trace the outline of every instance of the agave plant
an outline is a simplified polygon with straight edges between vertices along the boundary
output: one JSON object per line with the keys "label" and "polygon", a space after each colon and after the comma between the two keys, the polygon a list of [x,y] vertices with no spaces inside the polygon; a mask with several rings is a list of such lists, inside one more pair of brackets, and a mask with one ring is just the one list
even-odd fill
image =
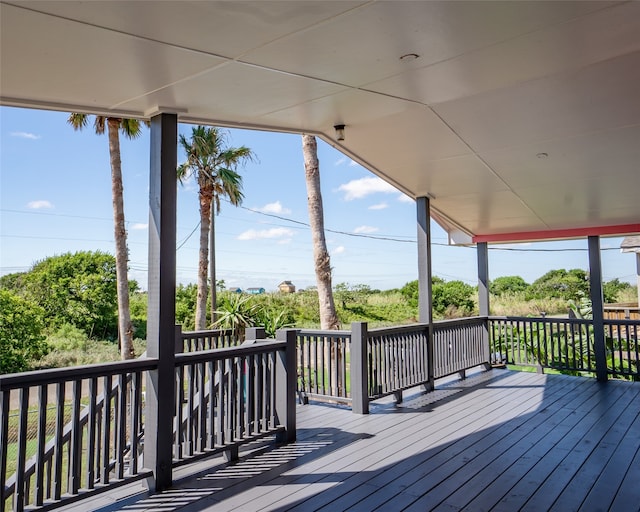
{"label": "agave plant", "polygon": [[218,317],[214,326],[233,330],[235,338],[243,341],[246,328],[256,324],[258,313],[257,305],[251,302],[251,297],[247,295],[229,294],[219,304],[220,308],[216,312]]}

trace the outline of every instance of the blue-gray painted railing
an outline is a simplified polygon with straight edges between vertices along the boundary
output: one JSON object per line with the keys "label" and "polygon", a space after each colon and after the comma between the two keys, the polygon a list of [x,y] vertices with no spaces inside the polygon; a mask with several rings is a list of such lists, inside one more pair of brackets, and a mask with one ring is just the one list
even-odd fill
{"label": "blue-gray painted railing", "polygon": [[368,329],[367,323],[353,323],[351,331],[298,330],[298,388],[301,393],[315,397],[347,402],[351,402],[355,412],[368,412],[368,401],[394,394],[397,400],[401,400],[403,390],[428,383],[431,379],[463,372],[471,367],[489,363],[489,348],[486,334],[487,318],[478,317],[438,322],[434,323],[434,356],[431,362],[428,357],[428,324],[414,324],[386,328]]}
{"label": "blue-gray painted railing", "polygon": [[[141,359],[130,361],[24,373],[0,376],[1,411],[0,432],[2,451],[0,470],[1,507],[19,511],[28,506],[45,509],[83,494],[90,496],[98,490],[148,476],[150,472],[143,469],[140,458],[142,445],[140,438],[144,428],[144,416],[142,404],[142,376],[157,365],[156,359]],[[8,475],[9,461],[12,469]]]}
{"label": "blue-gray painted railing", "polygon": [[[144,358],[129,361],[6,375],[0,375],[0,510],[51,509],[138,479],[152,477],[152,470],[144,468],[143,457],[145,416],[143,378],[158,365],[157,359]],[[223,451],[231,458],[236,458],[240,444],[275,433],[283,441],[295,440],[295,331],[282,331],[280,340],[255,340],[245,346],[206,350],[196,343],[192,352],[175,355],[176,397],[175,415],[162,419],[174,425],[174,466],[189,460]],[[176,339],[181,337],[178,328]]]}
{"label": "blue-gray painted railing", "polygon": [[346,401],[350,400],[349,384],[347,379],[349,362],[351,358],[351,331],[343,330],[297,330],[297,358],[298,388],[300,392],[308,396],[320,398],[324,397]]}
{"label": "blue-gray painted railing", "polygon": [[[596,374],[596,354],[594,348],[594,337],[592,321],[586,319],[564,318],[489,317],[489,325],[491,358],[493,363],[504,363],[516,365],[537,367],[541,371],[546,368],[573,373]],[[607,374],[613,377],[622,378],[640,379],[640,320],[626,320],[604,319],[604,332]]]}
{"label": "blue-gray painted railing", "polygon": [[486,338],[487,320],[483,317],[473,317],[469,318],[440,321],[434,323],[434,378],[440,378],[457,373],[461,373],[468,369],[481,365],[487,365],[490,361],[489,345]]}

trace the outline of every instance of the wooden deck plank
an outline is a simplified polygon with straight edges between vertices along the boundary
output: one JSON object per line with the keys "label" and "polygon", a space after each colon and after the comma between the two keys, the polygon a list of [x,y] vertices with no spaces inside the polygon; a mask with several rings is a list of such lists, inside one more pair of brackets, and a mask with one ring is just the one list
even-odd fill
{"label": "wooden deck plank", "polygon": [[[420,453],[416,453],[413,446],[407,445],[409,452],[401,454],[406,458],[390,467],[386,466],[380,470],[367,483],[377,486],[377,492],[372,493],[355,508],[361,510],[370,510],[381,504],[396,498],[392,492],[402,493],[413,483],[420,483],[428,475],[429,482],[433,482],[433,470],[454,459],[460,465],[465,464],[478,454],[471,453],[479,448],[477,442],[485,442],[492,438],[494,443],[500,441],[505,433],[509,431],[511,427],[505,429],[499,425],[494,425],[496,419],[486,415],[480,415],[474,422],[464,426],[465,430],[461,431],[464,436],[451,442],[448,438],[443,440],[450,444],[443,443],[437,449],[424,450]],[[515,407],[505,404],[511,414],[524,414],[533,404],[529,405],[523,400]],[[566,388],[559,387],[557,391],[567,392]],[[420,496],[421,492],[414,494],[414,499]],[[413,449],[414,455],[410,456]]]}
{"label": "wooden deck plank", "polygon": [[[536,490],[526,503],[522,510],[534,511],[549,510],[557,498],[564,490],[586,459],[590,451],[587,446],[591,446],[599,441],[607,429],[611,428],[624,408],[624,403],[620,399],[620,405],[616,408],[616,403],[621,397],[617,389],[608,392],[599,394],[603,399],[594,405],[603,407],[596,407],[584,416],[583,422],[561,441],[555,450],[564,455],[563,459],[558,463],[553,471],[549,473],[546,479]],[[598,418],[595,423],[590,422],[591,418]],[[607,410],[616,412],[607,414]]]}
{"label": "wooden deck plank", "polygon": [[577,469],[577,459],[572,457],[572,453],[588,433],[596,434],[602,425],[599,421],[603,420],[602,411],[597,406],[615,403],[624,394],[624,387],[614,387],[610,393],[603,392],[602,386],[598,386],[595,393],[591,399],[574,407],[575,417],[579,420],[572,429],[567,432],[558,443],[539,460],[532,468],[509,492],[500,502],[495,510],[513,511],[518,509],[541,510],[548,510]]}
{"label": "wooden deck plank", "polygon": [[[440,481],[434,477],[434,472],[452,460],[456,461],[460,464],[464,464],[474,456],[473,451],[477,448],[475,445],[476,441],[485,442],[492,440],[497,443],[512,429],[512,425],[498,425],[489,429],[490,424],[486,424],[474,435],[467,435],[441,453],[428,453],[420,456],[420,464],[414,467],[404,476],[401,472],[402,464],[391,470],[396,481],[390,482],[385,480],[390,472],[386,472],[379,478],[374,480],[381,488],[380,495],[390,494],[389,489],[394,488],[399,492],[406,492],[409,487],[414,486],[414,495],[417,499],[424,491],[425,487],[421,480],[427,477],[431,485],[435,485]],[[521,402],[517,406],[507,405],[512,413],[524,415],[529,408],[517,409],[525,404]],[[558,390],[563,394],[567,392],[569,388],[559,386]],[[378,496],[372,495],[369,501],[373,505],[375,500],[380,500]],[[444,479],[447,474],[442,471],[441,475]],[[527,418],[521,416],[523,422]]]}
{"label": "wooden deck plank", "polygon": [[[535,441],[551,430],[561,428],[563,422],[571,422],[565,427],[568,433],[577,423],[577,418],[571,416],[571,412],[562,406],[551,414],[537,414],[533,411],[524,417],[524,422],[507,422],[503,425],[504,437],[491,446],[485,447],[482,453],[483,457],[476,457],[461,466],[456,460],[450,460],[424,477],[432,486],[425,491],[420,482],[406,489],[407,493],[422,493],[421,497],[407,510],[420,510],[427,502],[430,506],[439,505],[446,509],[459,509],[467,505],[469,501],[475,501],[476,496],[499,475],[513,464],[522,453],[530,449]],[[495,503],[495,496],[491,496],[489,503],[484,503],[483,508],[491,508]],[[483,444],[472,447],[478,450],[483,448]]]}
{"label": "wooden deck plank", "polygon": [[[626,432],[589,492],[580,510],[586,511],[593,508],[592,504],[597,502],[608,503],[613,503],[619,490],[623,487],[622,483],[626,481],[625,476],[629,468],[633,466],[633,458],[640,452],[640,407],[635,409],[635,419]],[[640,470],[638,474],[633,482],[633,489],[640,488],[639,484]],[[638,492],[634,502],[640,506],[640,492]],[[625,510],[631,510],[625,502]]]}
{"label": "wooden deck plank", "polygon": [[[401,416],[386,414],[363,416],[355,416],[348,412],[349,417],[360,419],[354,421],[358,423],[358,429],[364,429],[368,436],[378,436],[382,439],[386,439],[388,428],[402,428],[406,433],[409,423],[414,422],[413,429],[418,433],[422,428],[421,415],[417,413],[407,414]],[[342,450],[332,458],[313,461],[309,466],[305,466],[305,473],[322,472],[326,475],[335,473],[341,469],[336,464],[347,466],[358,458],[366,455],[371,450],[365,450],[360,445],[349,447],[348,451]],[[464,400],[450,400],[450,407],[460,409],[461,415],[465,408]],[[295,475],[285,475],[282,480],[290,484],[294,483]],[[305,476],[305,481],[310,484],[310,478],[316,482],[321,476],[313,478]],[[446,421],[446,414],[438,411],[434,414],[443,415],[443,421]],[[284,492],[279,487],[272,492]],[[263,500],[261,496],[257,494],[256,499]],[[242,503],[235,503],[236,506]],[[326,467],[332,465],[335,467]]]}
{"label": "wooden deck plank", "polygon": [[638,510],[640,502],[640,485],[637,484],[640,482],[640,450],[639,448],[631,462],[613,501],[610,508],[610,512],[626,512],[632,510]]}
{"label": "wooden deck plank", "polygon": [[[526,475],[528,469],[554,448],[560,439],[565,437],[567,429],[575,427],[565,421],[563,425],[549,429],[541,436],[531,435],[524,441],[531,442],[531,447],[523,453],[518,453],[518,450],[510,449],[508,453],[510,458],[517,457],[515,461],[503,468],[502,473],[482,490],[479,494],[468,484],[463,487],[470,496],[476,495],[468,510],[487,510],[493,507],[496,501],[509,490],[513,484]],[[557,510],[575,510],[588,491],[588,487],[575,493],[567,493],[567,500]],[[607,449],[603,446],[605,453],[592,453],[593,462],[583,466],[591,470],[601,470],[600,464]],[[493,472],[498,473],[499,468],[495,465],[502,456],[485,467],[481,474],[490,479]],[[460,504],[450,497],[445,502],[450,505],[458,505]],[[576,480],[586,484],[587,480],[586,473]],[[628,424],[624,425],[620,424],[620,429],[626,431]],[[611,433],[615,432],[615,426]]]}
{"label": "wooden deck plank", "polygon": [[[581,454],[583,450],[587,456],[578,470],[553,505],[552,509],[557,511],[578,510],[582,501],[586,499],[599,476],[604,475],[603,471],[616,448],[622,441],[626,435],[632,435],[636,434],[635,438],[638,443],[637,432],[628,432],[637,416],[637,412],[640,408],[640,397],[636,389],[630,389],[627,395],[632,396],[630,391],[636,391],[635,395],[626,405],[617,407],[620,413],[616,418],[612,416],[612,424],[602,434],[600,440],[595,435],[586,442],[580,444],[580,449],[573,452],[572,455]],[[587,507],[593,509],[602,497],[596,495],[595,499],[584,502]]]}
{"label": "wooden deck plank", "polygon": [[[380,447],[377,439],[373,438],[374,448],[364,447],[354,449],[351,458],[345,458],[343,452],[339,453],[339,458],[323,468],[325,473],[325,479],[329,479],[337,473],[343,473],[336,493],[340,494],[358,484],[358,479],[366,478],[379,467],[389,468],[391,460],[400,460],[415,454],[421,443],[435,444],[437,440],[433,436],[429,439],[424,435],[425,425],[420,415],[414,415],[410,418],[420,420],[416,430],[411,437],[404,424],[396,430],[395,434],[388,432],[384,438],[384,446]],[[325,505],[336,489],[326,490],[319,496],[312,488],[298,490],[294,495],[289,494],[283,498],[287,503],[292,503],[292,499],[296,499],[297,507],[291,510],[314,510]],[[469,417],[469,409],[476,401],[474,396],[469,403],[459,410],[459,424],[463,425]],[[451,415],[451,410],[440,411],[443,426],[447,426],[456,421],[456,417]],[[433,426],[437,416],[429,416],[429,429],[438,432]],[[464,433],[460,431],[451,435],[460,438],[464,438]],[[490,407],[483,416],[490,419]],[[504,401],[497,400],[496,404],[505,405]],[[488,390],[476,390],[483,393]],[[312,501],[304,501],[309,497]]]}

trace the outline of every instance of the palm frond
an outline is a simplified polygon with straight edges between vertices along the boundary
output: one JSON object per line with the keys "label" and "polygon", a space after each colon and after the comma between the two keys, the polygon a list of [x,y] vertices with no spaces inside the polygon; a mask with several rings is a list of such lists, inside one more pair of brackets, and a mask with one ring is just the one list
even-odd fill
{"label": "palm frond", "polygon": [[80,130],[86,127],[88,120],[88,115],[80,113],[71,113],[66,121],[76,130]]}

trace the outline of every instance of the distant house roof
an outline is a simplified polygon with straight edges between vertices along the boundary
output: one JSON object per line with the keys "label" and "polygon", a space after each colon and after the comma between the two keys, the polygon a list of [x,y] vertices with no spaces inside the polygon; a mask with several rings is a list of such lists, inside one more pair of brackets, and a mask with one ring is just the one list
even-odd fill
{"label": "distant house roof", "polygon": [[633,253],[640,253],[640,235],[635,236],[628,236],[624,238],[622,243],[620,247],[622,252]]}
{"label": "distant house roof", "polygon": [[291,281],[287,280],[283,281],[279,286],[286,285],[293,285],[293,283]]}

